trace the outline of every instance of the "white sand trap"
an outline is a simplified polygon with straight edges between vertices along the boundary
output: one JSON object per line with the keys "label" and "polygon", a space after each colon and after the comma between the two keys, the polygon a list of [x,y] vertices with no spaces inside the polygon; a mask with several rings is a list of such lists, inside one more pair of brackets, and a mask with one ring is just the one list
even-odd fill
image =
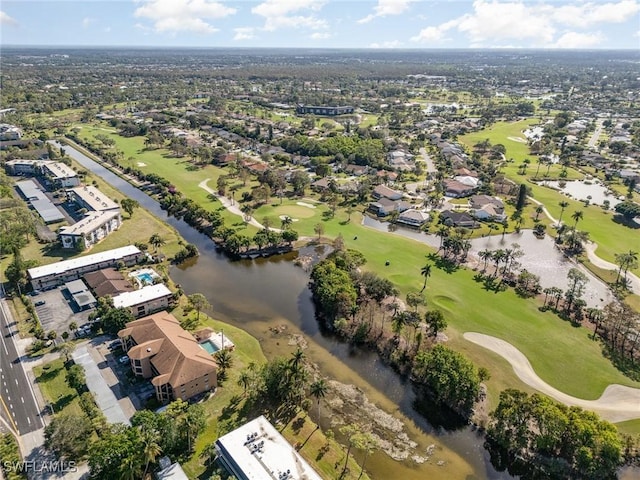
{"label": "white sand trap", "polygon": [[[569,406],[577,406],[595,412],[604,419],[613,422],[620,422],[633,419],[640,418],[640,390],[616,384],[609,385],[598,400],[584,400],[566,394],[554,388],[545,382],[536,374],[527,358],[516,348],[510,344],[498,338],[474,332],[468,332],[464,334],[464,338],[496,353],[508,361],[512,366],[516,374],[524,383],[556,400]],[[557,367],[562,369],[562,364]]]}
{"label": "white sand trap", "polygon": [[[284,220],[289,216],[285,215],[280,215],[279,218],[280,220]],[[299,220],[300,219],[288,217],[291,218],[292,223],[293,222],[298,222]]]}
{"label": "white sand trap", "polygon": [[314,209],[317,207],[313,205],[305,202],[296,202],[297,205],[309,208]]}
{"label": "white sand trap", "polygon": [[506,138],[509,139],[509,140],[521,143],[527,143],[527,140],[519,137],[517,137],[510,136]]}
{"label": "white sand trap", "polygon": [[148,165],[142,162],[137,162],[137,166],[140,167],[145,167]]}

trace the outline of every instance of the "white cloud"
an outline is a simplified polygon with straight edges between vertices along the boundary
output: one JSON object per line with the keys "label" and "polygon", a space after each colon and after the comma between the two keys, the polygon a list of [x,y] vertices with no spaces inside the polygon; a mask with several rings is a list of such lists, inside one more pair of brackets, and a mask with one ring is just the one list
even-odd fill
{"label": "white cloud", "polygon": [[85,29],[89,28],[90,25],[95,22],[95,19],[89,17],[85,17],[82,21],[82,27]]}
{"label": "white cloud", "polygon": [[255,28],[249,27],[239,27],[234,29],[235,35],[232,40],[240,41],[245,40],[249,40],[255,38],[254,29]]}
{"label": "white cloud", "polygon": [[378,0],[378,4],[374,8],[374,12],[359,20],[358,23],[367,23],[376,18],[401,14],[408,10],[410,3],[411,3],[417,0]]}
{"label": "white cloud", "polygon": [[369,48],[378,49],[389,49],[402,47],[403,43],[397,40],[392,40],[394,41],[387,41],[380,43],[375,42],[369,45]]}
{"label": "white cloud", "polygon": [[592,33],[567,32],[562,35],[555,43],[554,47],[559,48],[564,48],[581,49],[593,47],[601,44],[605,37],[600,32]]}
{"label": "white cloud", "polygon": [[264,17],[265,21],[264,30],[269,31],[273,31],[283,28],[306,28],[314,30],[319,30],[328,28],[328,23],[324,20],[314,15],[314,13],[320,10],[325,3],[317,0],[267,0],[262,3],[252,8],[251,13]]}
{"label": "white cloud", "polygon": [[310,37],[311,39],[316,40],[327,39],[331,37],[331,34],[327,32],[314,32]]}
{"label": "white cloud", "polygon": [[235,14],[237,9],[228,7],[221,3],[209,0],[143,0],[143,4],[135,10],[134,17],[145,18],[153,21],[155,32],[170,32],[189,31],[199,33],[212,33],[219,30],[205,20],[223,18]]}
{"label": "white cloud", "polygon": [[501,47],[525,44],[531,47],[554,47],[569,48],[588,47],[596,45],[604,40],[602,34],[591,31],[579,31],[600,24],[625,22],[640,12],[640,2],[636,0],[624,0],[606,3],[585,2],[577,0],[570,4],[555,5],[551,3],[535,3],[522,0],[474,0],[471,12],[439,25],[429,26],[423,29],[410,40],[419,43],[431,43],[446,40],[445,34],[450,30],[454,30],[465,35],[471,47]]}
{"label": "white cloud", "polygon": [[586,27],[602,23],[621,23],[626,21],[636,15],[640,12],[640,4],[635,0],[622,0],[615,3],[586,3],[582,4],[561,6],[554,9],[553,15],[558,22],[577,27]]}
{"label": "white cloud", "polygon": [[3,11],[0,11],[0,25],[14,26],[18,26],[18,22]]}
{"label": "white cloud", "polygon": [[454,20],[442,24],[438,26],[434,27],[428,27],[420,31],[418,35],[411,38],[411,41],[415,42],[424,43],[439,43],[447,39],[445,36],[448,31],[454,28],[458,25],[458,21]]}
{"label": "white cloud", "polygon": [[104,28],[104,32],[106,33],[110,33],[111,32],[111,28],[112,27],[108,26]]}

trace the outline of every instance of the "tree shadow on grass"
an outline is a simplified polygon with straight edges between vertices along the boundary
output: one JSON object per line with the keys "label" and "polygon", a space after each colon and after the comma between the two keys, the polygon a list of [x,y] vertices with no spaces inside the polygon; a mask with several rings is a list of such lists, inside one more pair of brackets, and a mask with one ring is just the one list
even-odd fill
{"label": "tree shadow on grass", "polygon": [[53,380],[59,373],[62,369],[64,367],[60,367],[55,369],[43,370],[43,373],[37,377],[36,381],[40,383],[44,383],[48,381]]}
{"label": "tree shadow on grass", "polygon": [[427,258],[433,262],[436,267],[446,273],[451,274],[459,270],[459,265],[456,263],[448,259],[446,259],[434,253],[427,254]]}
{"label": "tree shadow on grass", "polygon": [[54,403],[53,402],[53,407],[55,412],[60,412],[64,408],[70,404],[76,396],[75,394],[68,394],[61,397]]}

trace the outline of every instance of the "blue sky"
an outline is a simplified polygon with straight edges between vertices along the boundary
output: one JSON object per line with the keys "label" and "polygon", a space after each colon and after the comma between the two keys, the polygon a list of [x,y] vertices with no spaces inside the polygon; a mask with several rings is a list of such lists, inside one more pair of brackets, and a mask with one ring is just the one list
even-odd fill
{"label": "blue sky", "polygon": [[3,0],[0,4],[0,45],[78,45],[234,47],[397,48],[565,48],[640,49],[640,0],[306,0],[86,0],[78,1],[56,0]]}

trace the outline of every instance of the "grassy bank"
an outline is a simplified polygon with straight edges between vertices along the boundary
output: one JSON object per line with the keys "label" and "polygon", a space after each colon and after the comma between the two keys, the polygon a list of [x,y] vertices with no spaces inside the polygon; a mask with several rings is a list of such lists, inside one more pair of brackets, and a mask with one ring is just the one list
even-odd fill
{"label": "grassy bank", "polygon": [[[205,431],[199,436],[195,446],[195,452],[190,461],[184,464],[185,471],[190,478],[203,478],[207,469],[205,462],[201,455],[204,450],[219,437],[253,419],[261,413],[248,408],[246,404],[246,393],[238,383],[239,374],[252,363],[259,366],[267,362],[258,340],[243,330],[226,323],[215,320],[202,313],[200,317],[203,326],[211,327],[216,331],[223,330],[226,336],[236,345],[232,354],[233,364],[228,372],[228,376],[218,387],[214,396],[203,404],[207,414],[207,425]],[[327,438],[320,429],[310,436],[311,432],[315,430],[315,425],[306,415],[301,414],[298,421],[294,420],[288,423],[281,432],[291,445],[302,445],[309,436],[309,440],[300,453],[314,469],[324,474],[325,478],[337,478],[335,464],[341,459],[344,464],[344,449],[337,441]],[[345,479],[357,479],[360,469],[352,458],[349,465],[351,472]],[[178,318],[185,315],[179,308],[172,313]],[[192,312],[186,315],[196,315]],[[365,473],[362,478],[368,478]]]}

